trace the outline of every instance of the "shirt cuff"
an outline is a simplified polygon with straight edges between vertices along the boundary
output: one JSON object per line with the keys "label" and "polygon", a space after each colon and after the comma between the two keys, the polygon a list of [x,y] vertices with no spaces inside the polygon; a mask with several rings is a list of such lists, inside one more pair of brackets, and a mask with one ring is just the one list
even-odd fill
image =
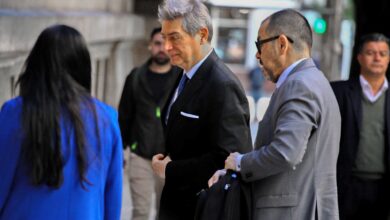
{"label": "shirt cuff", "polygon": [[241,160],[243,156],[243,154],[238,155],[235,159],[236,161],[236,171],[239,172],[241,171]]}

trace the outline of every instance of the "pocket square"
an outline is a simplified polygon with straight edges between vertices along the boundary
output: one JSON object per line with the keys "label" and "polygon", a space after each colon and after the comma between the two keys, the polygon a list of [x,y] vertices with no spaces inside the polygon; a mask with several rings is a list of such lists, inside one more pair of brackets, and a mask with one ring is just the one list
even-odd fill
{"label": "pocket square", "polygon": [[180,113],[181,115],[186,117],[195,119],[199,119],[199,116],[197,115],[192,114],[184,112],[181,111]]}

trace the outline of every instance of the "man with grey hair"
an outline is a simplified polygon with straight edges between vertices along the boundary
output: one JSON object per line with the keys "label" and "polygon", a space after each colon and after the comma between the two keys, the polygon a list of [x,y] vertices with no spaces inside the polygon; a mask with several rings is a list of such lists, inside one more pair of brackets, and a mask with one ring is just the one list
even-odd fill
{"label": "man with grey hair", "polygon": [[171,59],[171,63],[183,69],[181,80],[177,82],[170,99],[162,114],[166,128],[166,154],[158,154],[153,157],[152,164],[154,172],[165,179],[165,185],[161,196],[159,219],[193,219],[197,200],[197,193],[207,186],[207,181],[216,170],[223,168],[225,158],[232,152],[238,151],[243,153],[251,150],[251,140],[249,126],[249,116],[248,103],[243,89],[239,81],[218,57],[210,45],[212,37],[212,29],[210,15],[205,5],[198,0],[165,0],[159,8],[159,18],[162,24],[162,34],[165,40],[165,48]]}
{"label": "man with grey hair", "polygon": [[[259,131],[256,138],[255,150],[247,154],[231,153],[225,162],[225,168],[240,171],[244,181],[253,183],[254,189],[254,209],[253,215],[255,219],[312,220],[339,220],[337,197],[336,174],[336,163],[339,150],[340,130],[341,120],[337,102],[329,83],[323,74],[315,65],[311,58],[312,32],[306,19],[299,13],[290,9],[286,9],[275,13],[263,21],[259,30],[256,44],[258,52],[256,56],[260,63],[266,78],[276,83],[276,88],[263,119],[259,124]],[[209,181],[211,187],[225,171],[219,169]]]}

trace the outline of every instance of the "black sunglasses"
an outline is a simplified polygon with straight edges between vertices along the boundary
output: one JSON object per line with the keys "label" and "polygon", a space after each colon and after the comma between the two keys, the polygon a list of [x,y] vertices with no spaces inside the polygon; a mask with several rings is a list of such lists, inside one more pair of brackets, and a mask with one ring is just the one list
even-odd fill
{"label": "black sunglasses", "polygon": [[[262,45],[268,42],[270,42],[279,38],[281,36],[279,35],[272,37],[262,40],[259,40],[255,41],[255,44],[257,48],[259,54],[261,54],[261,49]],[[290,43],[294,43],[294,42],[290,37],[286,36],[288,40]]]}

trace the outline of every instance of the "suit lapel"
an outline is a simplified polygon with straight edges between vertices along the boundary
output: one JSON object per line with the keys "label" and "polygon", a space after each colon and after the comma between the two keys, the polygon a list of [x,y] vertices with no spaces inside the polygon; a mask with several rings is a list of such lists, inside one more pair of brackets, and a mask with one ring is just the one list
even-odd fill
{"label": "suit lapel", "polygon": [[[175,66],[172,66],[171,75],[170,77],[169,75],[168,85],[167,83],[166,88],[173,88],[173,93],[175,90],[175,89],[179,82],[181,78],[181,75],[183,71],[179,68]],[[158,103],[162,109],[164,109],[166,105],[170,104],[167,102],[171,100],[170,99],[172,91],[167,91],[164,96],[161,98],[160,103]]]}
{"label": "suit lapel", "polygon": [[194,75],[187,83],[185,87],[182,92],[173,104],[171,108],[167,126],[168,126],[168,133],[170,129],[174,121],[175,121],[184,105],[189,102],[191,98],[201,87],[205,78],[207,78],[211,71],[213,64],[218,58],[214,51],[213,50],[209,56],[199,68]]}
{"label": "suit lapel", "polygon": [[178,75],[175,83],[174,84],[174,85],[169,93],[169,95],[165,105],[163,109],[162,115],[163,117],[161,118],[162,122],[164,128],[167,129],[167,124],[165,122],[166,117],[168,109],[168,108],[177,88],[180,81],[181,77],[183,73],[183,70],[181,70]]}
{"label": "suit lapel", "polygon": [[361,128],[362,112],[362,90],[359,81],[359,79],[354,79],[350,85],[350,88],[348,96],[349,96],[349,101],[353,102],[352,103],[353,108],[352,110],[354,114],[355,119],[356,123],[357,121],[358,127],[359,132]]}
{"label": "suit lapel", "polygon": [[180,112],[183,108],[184,105],[189,102],[190,99],[202,85],[202,80],[195,80],[193,81],[193,77],[187,84],[185,88],[173,104],[171,108],[171,109],[168,121],[168,129],[174,120],[175,121]]}

